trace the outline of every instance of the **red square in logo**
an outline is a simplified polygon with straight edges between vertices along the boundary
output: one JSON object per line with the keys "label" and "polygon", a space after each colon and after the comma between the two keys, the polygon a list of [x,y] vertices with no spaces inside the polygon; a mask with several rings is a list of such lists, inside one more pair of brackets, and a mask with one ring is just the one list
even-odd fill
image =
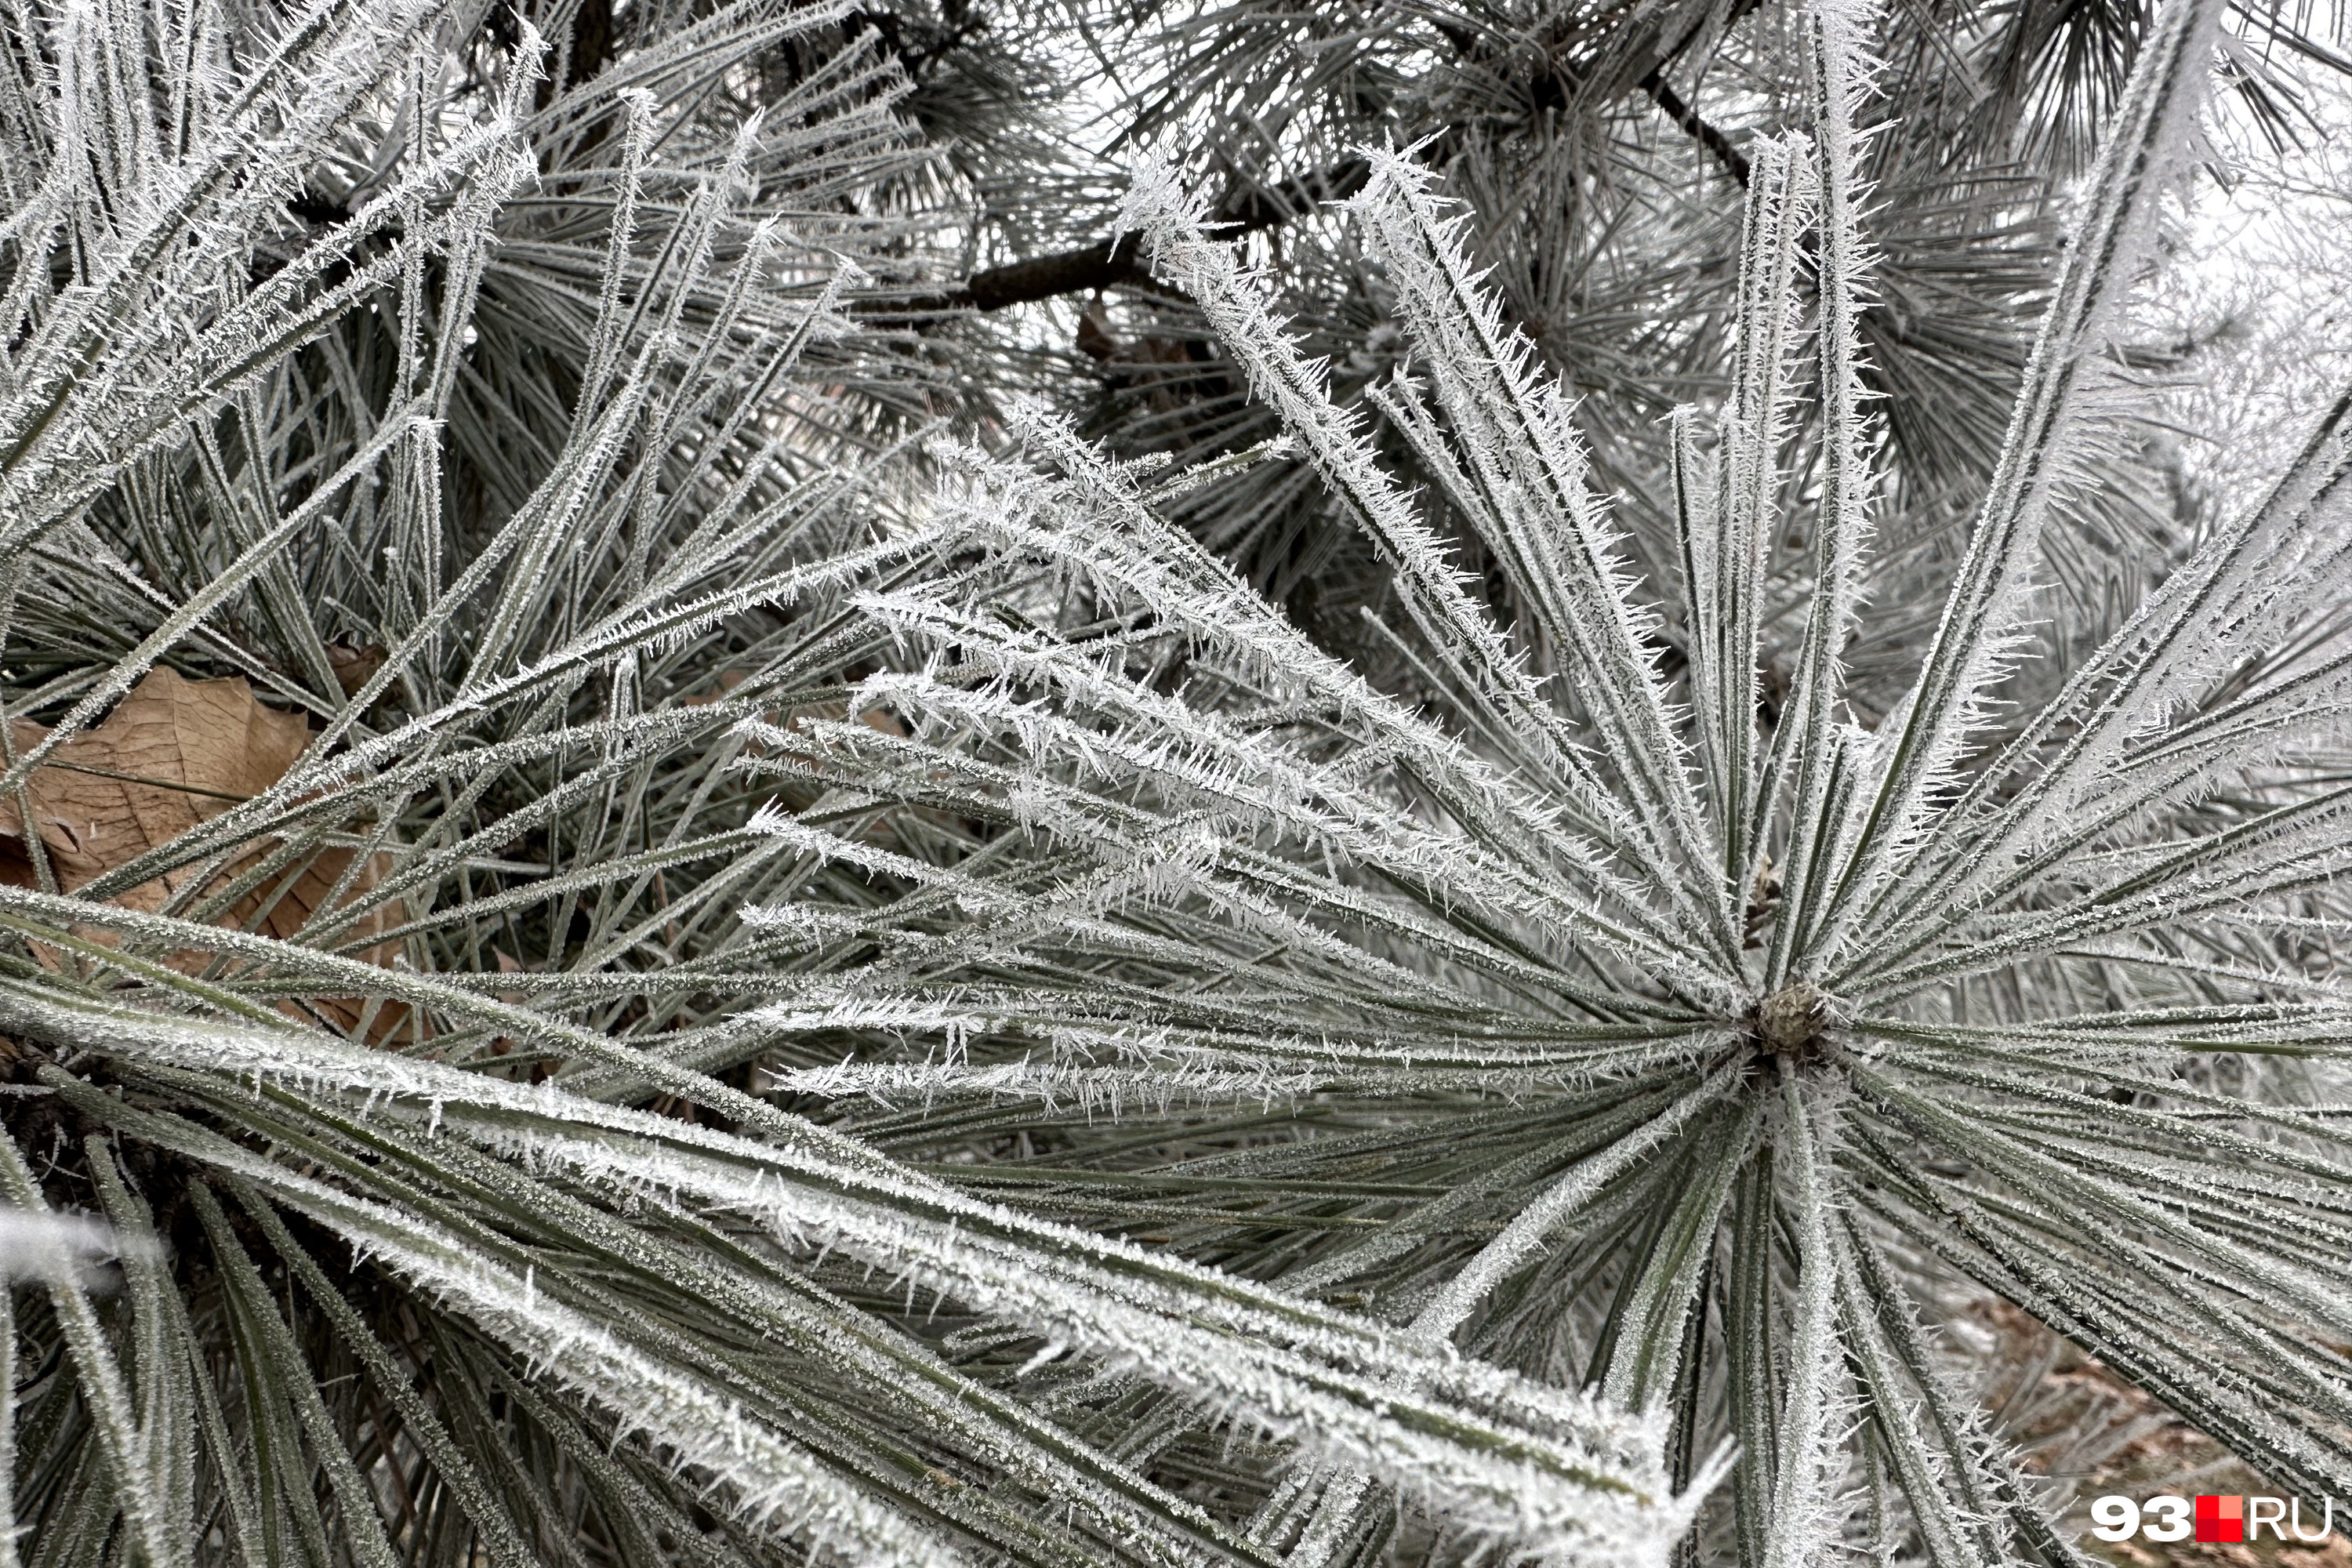
{"label": "red square in logo", "polygon": [[2243,1539],[2243,1500],[2241,1495],[2200,1495],[2195,1498],[2194,1537],[2199,1542],[2242,1542]]}

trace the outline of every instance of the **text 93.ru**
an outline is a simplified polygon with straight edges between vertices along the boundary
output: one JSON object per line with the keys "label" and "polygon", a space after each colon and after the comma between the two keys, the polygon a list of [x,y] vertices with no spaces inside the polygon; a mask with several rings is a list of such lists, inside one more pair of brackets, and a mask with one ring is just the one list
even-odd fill
{"label": "text 93.ru", "polygon": [[2118,1495],[2098,1497],[2090,1506],[2094,1535],[2103,1542],[2118,1542],[2137,1538],[2163,1543],[2194,1537],[2198,1542],[2235,1542],[2256,1541],[2266,1528],[2273,1539],[2315,1542],[2327,1539],[2332,1530],[2332,1500],[2322,1502],[2317,1533],[2306,1533],[2299,1500],[2235,1495],[2196,1495],[2194,1501],[2178,1495],[2160,1495],[2138,1501]]}

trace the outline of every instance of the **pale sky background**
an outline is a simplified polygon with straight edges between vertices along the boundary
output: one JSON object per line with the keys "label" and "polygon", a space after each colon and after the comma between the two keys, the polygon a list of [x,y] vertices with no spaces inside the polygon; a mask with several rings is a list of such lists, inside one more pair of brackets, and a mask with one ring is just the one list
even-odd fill
{"label": "pale sky background", "polygon": [[2143,302],[2140,337],[2143,342],[2204,343],[2167,400],[2184,432],[2181,457],[2192,475],[2227,510],[2256,500],[2263,479],[2304,437],[2333,395],[2352,379],[2352,82],[2314,70],[2298,81],[2312,123],[2301,128],[2304,145],[2281,153],[2265,144],[2233,98],[2224,97],[2212,121],[2215,149],[2231,171],[2233,189],[2200,172],[2184,205],[2178,255]]}

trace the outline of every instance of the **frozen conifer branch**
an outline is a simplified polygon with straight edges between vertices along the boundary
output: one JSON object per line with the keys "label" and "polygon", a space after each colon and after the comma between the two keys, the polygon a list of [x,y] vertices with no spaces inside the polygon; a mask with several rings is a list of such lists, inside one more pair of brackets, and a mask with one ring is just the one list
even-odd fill
{"label": "frozen conifer branch", "polygon": [[[829,1561],[1081,1568],[1368,1568],[1376,1562],[1813,1565],[1855,1543],[1939,1568],[2076,1562],[1938,1323],[1968,1288],[2000,1293],[2306,1495],[2352,1479],[2343,1055],[2352,1008],[2331,962],[2346,858],[2347,405],[2117,616],[2112,635],[2041,636],[2037,593],[2118,397],[2101,354],[2212,62],[2214,5],[2165,10],[2106,136],[2034,371],[1906,701],[1881,719],[1919,564],[1888,565],[1892,411],[1874,402],[1874,160],[1882,16],[1842,3],[1799,9],[1790,118],[1748,138],[1720,402],[1666,419],[1652,497],[1531,344],[1444,150],[1345,149],[1351,197],[1282,231],[1349,233],[1395,353],[1324,365],[1172,163],[1143,161],[1120,222],[1217,336],[1182,372],[1259,399],[1213,462],[1121,461],[1063,410],[1007,395],[955,435],[923,382],[958,331],[884,341],[936,191],[976,176],[916,138],[943,110],[891,16],[825,5],[531,10],[78,0],[13,12],[38,47],[0,57],[0,1174],[12,1238],[73,1242],[9,1298],[0,1468],[16,1561],[759,1568]],[[1318,484],[1378,555],[1390,614],[1345,638],[1269,598],[1191,529],[1220,485]]]}
{"label": "frozen conifer branch", "polygon": [[[2352,1256],[2333,1224],[2348,1149],[2325,1102],[2351,1013],[2328,962],[2349,801],[2329,767],[2344,715],[2345,450],[2339,409],[2268,498],[2250,498],[2100,646],[2068,654],[2031,631],[2042,537],[2117,390],[2099,357],[2204,92],[2217,11],[2191,2],[2162,14],[2085,195],[2038,363],[1910,702],[1870,726],[1848,704],[1848,650],[1869,636],[1880,439],[1863,388],[1873,261],[1864,159],[1874,15],[1824,5],[1805,16],[1806,127],[1754,145],[1728,395],[1673,423],[1676,579],[1639,585],[1560,389],[1538,373],[1412,159],[1379,150],[1350,211],[1409,352],[1348,406],[1164,163],[1144,163],[1122,215],[1393,573],[1392,661],[1352,664],[1316,647],[1167,520],[1184,478],[1116,461],[1044,413],[1016,414],[1007,447],[951,453],[929,537],[951,570],[860,598],[908,661],[861,680],[842,719],[761,730],[747,770],[829,784],[828,812],[766,825],[820,862],[865,871],[855,904],[768,917],[804,952],[833,952],[823,1003],[955,1016],[953,1034],[914,1026],[789,1079],[893,1137],[1081,1113],[1034,1178],[980,1165],[958,1180],[1064,1215],[1121,1215],[1251,1259],[1268,1279],[1664,1415],[1679,1484],[1727,1441],[1742,1458],[1697,1527],[1703,1552],[1811,1563],[1864,1528],[1939,1563],[2067,1562],[2063,1535],[1922,1327],[1956,1275],[2023,1305],[2278,1479],[2318,1494],[2352,1476],[2337,1382]],[[1303,1564],[1360,1560],[1414,1498],[1342,1456],[1269,1490],[1250,1531]],[[2048,712],[2012,722],[1991,693],[2013,671],[2063,656]],[[1797,615],[1767,624],[1775,539],[1806,530]],[[930,852],[883,863],[868,837],[877,822],[938,824]],[[1416,494],[1385,464],[1368,410],[1432,483]],[[1455,529],[1504,590],[1473,584]],[[791,1004],[768,1016],[793,1032],[824,1016]],[[1681,666],[1657,658],[1662,626],[1680,628]],[[1768,657],[1789,685],[1764,701]]]}
{"label": "frozen conifer branch", "polygon": [[[843,626],[843,594],[901,557],[877,524],[904,363],[849,324],[846,294],[902,266],[927,215],[859,195],[919,175],[932,157],[893,108],[905,79],[836,5],[723,5],[676,21],[591,3],[570,8],[82,0],[15,7],[0,53],[0,626],[11,724],[0,729],[9,967],[23,1011],[5,1047],[9,1236],[37,1240],[96,1206],[111,1254],[32,1270],[0,1330],[17,1401],[0,1416],[0,1559],[111,1552],[144,1565],[279,1561],[526,1564],[610,1550],[627,1561],[947,1563],[1037,1548],[1046,1500],[1082,1500],[1089,1527],[1168,1563],[1219,1557],[1217,1521],[948,1363],[800,1259],[713,1265],[690,1215],[642,1223],[643,1191],[606,1194],[436,1136],[430,1106],[394,1114],[406,1063],[473,1085],[568,1074],[613,1100],[706,1096],[779,1134],[793,1125],[738,1088],[634,1044],[724,1051],[727,1018],[776,994],[738,955],[738,905],[788,900],[810,879],[748,826],[756,808],[725,771],[739,721],[823,700],[876,637]],[[126,1098],[108,1037],[125,1008],[139,1027],[241,1027],[341,1048],[393,1073],[331,1120],[277,1131],[333,1145],[295,1175],[255,1121],[254,1044]],[[908,1479],[884,1429],[911,1385],[931,1391],[935,1466],[1001,1466],[1016,1498]],[[863,1355],[848,1384],[782,1374],[761,1336],[782,1321],[807,1366]],[[402,1175],[372,1138],[415,1123],[426,1163]],[[888,1168],[872,1150],[800,1122],[847,1161]],[[648,1005],[648,975],[717,966]],[[580,30],[597,12],[614,35],[579,58]]]}

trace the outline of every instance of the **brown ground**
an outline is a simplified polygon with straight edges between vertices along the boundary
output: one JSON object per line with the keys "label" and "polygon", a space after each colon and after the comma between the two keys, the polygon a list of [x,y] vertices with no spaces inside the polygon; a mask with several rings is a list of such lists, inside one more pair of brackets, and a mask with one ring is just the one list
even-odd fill
{"label": "brown ground", "polygon": [[2192,1498],[2198,1493],[2284,1496],[2287,1493],[2235,1460],[2223,1447],[2110,1373],[2103,1364],[2074,1351],[2008,1302],[1995,1301],[1975,1307],[1958,1329],[1991,1339],[1997,1364],[2011,1368],[2005,1387],[1997,1380],[1989,1404],[2010,1411],[2009,1435],[2025,1447],[2032,1468],[2073,1482],[2074,1495],[2061,1521],[2082,1531],[2078,1544],[2085,1552],[2126,1568],[2352,1568],[2352,1544],[2340,1514],[2327,1541],[2309,1544],[2271,1541],[2267,1529],[2259,1543],[2101,1542],[2088,1532],[2088,1506],[2097,1497],[2116,1493],[2140,1500],[2164,1492]]}

